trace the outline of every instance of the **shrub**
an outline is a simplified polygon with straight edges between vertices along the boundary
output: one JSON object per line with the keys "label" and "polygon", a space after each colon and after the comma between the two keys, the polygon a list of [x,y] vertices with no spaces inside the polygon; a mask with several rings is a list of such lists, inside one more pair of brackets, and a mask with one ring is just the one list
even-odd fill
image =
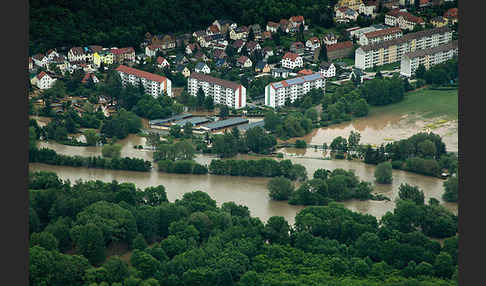
{"label": "shrub", "polygon": [[377,182],[383,184],[391,184],[392,180],[392,164],[389,162],[383,162],[379,164],[378,164],[375,170],[374,174]]}

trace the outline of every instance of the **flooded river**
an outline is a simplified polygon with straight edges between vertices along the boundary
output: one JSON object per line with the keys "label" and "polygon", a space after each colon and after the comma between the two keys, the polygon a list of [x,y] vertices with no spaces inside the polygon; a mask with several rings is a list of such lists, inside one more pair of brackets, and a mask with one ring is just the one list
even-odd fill
{"label": "flooded river", "polygon": [[[266,185],[269,178],[234,177],[228,176],[202,175],[188,175],[168,174],[159,172],[154,169],[150,172],[138,172],[53,166],[43,164],[33,163],[28,165],[31,170],[43,170],[56,172],[61,179],[68,179],[73,182],[79,179],[86,180],[101,180],[107,182],[114,180],[121,182],[133,182],[137,187],[142,189],[148,186],[165,185],[169,201],[182,198],[184,193],[196,190],[200,190],[206,192],[220,204],[229,201],[248,206],[252,215],[256,216],[265,221],[272,216],[283,216],[292,224],[297,212],[303,208],[302,206],[293,206],[285,202],[270,201]],[[379,218],[388,211],[392,211],[395,205],[394,201],[398,196],[398,189],[401,183],[405,182],[417,186],[424,191],[426,201],[433,197],[439,200],[447,208],[457,214],[457,204],[443,202],[441,198],[443,191],[443,180],[398,170],[393,170],[393,183],[389,185],[382,185],[373,183],[374,191],[388,197],[393,201],[363,201],[353,200],[342,203],[348,208],[354,211],[371,214]],[[337,168],[352,169],[361,180],[373,182],[375,166],[362,163],[344,160],[322,160],[323,152],[312,149],[296,149],[288,148],[281,150],[285,157],[306,167],[309,177],[319,168],[332,170]],[[52,149],[61,154],[89,156],[101,156],[101,147],[83,147],[67,146],[51,142],[40,142],[38,147],[46,147]],[[131,135],[118,143],[122,144],[122,156],[137,157],[152,161],[153,151],[133,149],[134,145],[145,145],[145,138]],[[203,164],[209,164],[214,157],[206,155],[198,155],[196,161]],[[238,155],[237,159],[257,159],[262,158],[248,155]]]}

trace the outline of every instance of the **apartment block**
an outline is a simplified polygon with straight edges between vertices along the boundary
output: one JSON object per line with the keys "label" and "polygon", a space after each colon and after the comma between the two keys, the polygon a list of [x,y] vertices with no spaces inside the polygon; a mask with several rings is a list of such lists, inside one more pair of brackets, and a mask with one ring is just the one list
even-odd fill
{"label": "apartment block", "polygon": [[285,105],[286,101],[293,102],[298,99],[304,96],[312,89],[317,88],[321,88],[325,91],[325,77],[320,73],[315,73],[313,74],[304,76],[272,83],[271,83],[265,87],[265,105],[273,108],[283,106]]}
{"label": "apartment block", "polygon": [[139,86],[140,81],[144,87],[145,92],[155,97],[162,95],[164,91],[169,97],[172,97],[171,82],[168,78],[133,68],[121,65],[114,69],[119,73],[124,87],[128,84],[135,86]]}
{"label": "apartment block", "polygon": [[433,66],[444,62],[458,55],[458,44],[457,40],[444,44],[440,45],[431,49],[419,50],[412,52],[404,54],[401,61],[400,74],[405,76],[410,77],[414,75],[419,65],[422,64],[427,69]]}
{"label": "apartment block", "polygon": [[405,53],[413,52],[417,50],[429,49],[449,42],[452,40],[452,31],[447,27],[440,27],[407,34],[401,37],[390,40],[362,46],[355,51],[355,67],[362,69],[370,68],[400,61],[402,57]]}
{"label": "apartment block", "polygon": [[384,41],[386,41],[401,37],[403,36],[403,34],[402,30],[398,27],[392,27],[386,29],[374,31],[363,34],[359,37],[359,44],[363,46],[364,45],[372,44]]}
{"label": "apartment block", "polygon": [[215,104],[220,104],[228,106],[228,107],[238,109],[246,106],[246,89],[243,85],[233,82],[213,77],[205,74],[193,72],[188,79],[188,92],[193,96],[197,96],[198,89],[201,87],[205,94],[205,96],[212,96]]}

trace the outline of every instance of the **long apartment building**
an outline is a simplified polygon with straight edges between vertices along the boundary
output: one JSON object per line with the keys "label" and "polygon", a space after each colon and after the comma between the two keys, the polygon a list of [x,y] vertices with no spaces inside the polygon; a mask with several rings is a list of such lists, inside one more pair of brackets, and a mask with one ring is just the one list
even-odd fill
{"label": "long apartment building", "polygon": [[313,73],[313,74],[295,78],[272,83],[268,84],[265,88],[265,105],[273,108],[285,105],[286,101],[290,101],[291,103],[307,94],[311,89],[317,88],[321,88],[325,91],[325,77],[320,73]]}
{"label": "long apartment building", "polygon": [[210,76],[205,74],[193,72],[188,79],[188,92],[193,96],[197,96],[197,92],[201,86],[206,96],[212,96],[215,104],[227,105],[228,107],[238,109],[246,106],[246,89],[243,85],[233,82]]}
{"label": "long apartment building", "polygon": [[129,67],[124,65],[119,65],[116,69],[120,76],[124,87],[128,84],[135,86],[139,86],[140,80],[146,92],[154,97],[162,96],[164,91],[169,97],[172,97],[171,81],[166,77],[154,74],[144,71]]}
{"label": "long apartment building", "polygon": [[405,76],[410,77],[414,75],[419,65],[423,64],[426,69],[446,61],[458,55],[458,44],[457,40],[455,40],[438,46],[430,49],[423,50],[419,50],[412,52],[404,54],[402,58],[401,63],[400,74]]}
{"label": "long apartment building", "polygon": [[359,43],[361,46],[390,40],[404,36],[402,30],[398,27],[391,27],[386,29],[374,31],[362,34],[359,38]]}
{"label": "long apartment building", "polygon": [[440,27],[407,34],[401,37],[368,45],[362,46],[355,51],[355,67],[362,69],[370,68],[400,61],[402,57],[405,53],[413,52],[417,50],[428,49],[450,42],[452,39],[452,31],[447,27]]}

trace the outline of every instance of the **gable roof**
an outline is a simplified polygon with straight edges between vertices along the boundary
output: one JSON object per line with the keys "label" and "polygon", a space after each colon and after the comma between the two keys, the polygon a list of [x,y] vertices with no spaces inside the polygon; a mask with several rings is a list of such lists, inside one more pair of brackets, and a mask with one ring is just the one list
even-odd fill
{"label": "gable roof", "polygon": [[159,65],[165,62],[169,63],[168,62],[168,61],[164,58],[160,56],[156,58],[158,59],[156,60]]}
{"label": "gable roof", "polygon": [[43,71],[42,71],[37,75],[37,79],[40,80],[45,76],[47,75],[47,73]]}
{"label": "gable roof", "polygon": [[83,55],[84,53],[84,49],[80,47],[72,47],[70,50],[73,55]]}
{"label": "gable roof", "polygon": [[249,61],[249,58],[245,56],[240,56],[237,61],[238,62],[242,64],[244,64],[248,59]]}
{"label": "gable roof", "polygon": [[307,40],[313,42],[311,43],[316,43],[320,42],[318,38],[314,36],[312,37]]}
{"label": "gable roof", "polygon": [[456,6],[455,8],[451,8],[445,12],[443,16],[447,18],[457,18],[458,16],[458,9]]}
{"label": "gable roof", "polygon": [[399,33],[402,31],[399,27],[393,27],[385,29],[370,32],[363,34],[368,38],[373,38],[382,37],[388,35]]}
{"label": "gable roof", "polygon": [[267,24],[267,26],[271,27],[278,28],[279,25],[280,24],[272,21],[268,21]]}
{"label": "gable roof", "polygon": [[94,53],[100,52],[103,48],[102,46],[96,45],[92,45],[88,46],[90,50]]}
{"label": "gable roof", "polygon": [[219,28],[217,28],[219,27],[215,25],[211,25],[210,27],[209,25],[209,29],[208,27],[209,31],[210,31],[215,34],[220,32]]}
{"label": "gable roof", "polygon": [[347,48],[352,48],[353,46],[353,45],[352,41],[346,41],[344,42],[339,42],[334,44],[328,45],[326,45],[326,48],[328,52],[330,52]]}
{"label": "gable roof", "polygon": [[120,65],[114,70],[121,72],[122,72],[133,75],[140,78],[144,78],[153,81],[160,82],[164,82],[168,79],[166,77],[154,74],[144,71],[129,67],[124,65]]}
{"label": "gable roof", "polygon": [[298,41],[299,42],[294,42],[291,44],[291,48],[304,48],[304,44],[302,42]]}
{"label": "gable roof", "polygon": [[121,48],[111,49],[110,51],[115,55],[126,54],[131,53],[135,53],[135,51],[133,47],[124,47],[126,48]]}
{"label": "gable roof", "polygon": [[247,49],[252,50],[256,48],[258,44],[257,42],[253,41],[249,41],[246,45]]}
{"label": "gable roof", "polygon": [[292,16],[290,19],[290,21],[299,23],[300,22],[304,22],[304,17],[300,15],[298,16]]}
{"label": "gable roof", "polygon": [[242,86],[241,85],[237,83],[210,76],[205,74],[194,72],[192,72],[189,78],[194,78],[200,81],[211,82],[209,83],[217,84],[221,86],[235,90]]}
{"label": "gable roof", "polygon": [[283,59],[290,59],[291,61],[295,61],[299,56],[298,54],[290,52],[286,52],[282,58]]}
{"label": "gable roof", "polygon": [[240,39],[239,39],[237,40],[234,42],[233,41],[232,47],[237,48],[243,47],[242,46],[246,43]]}
{"label": "gable roof", "polygon": [[195,67],[195,69],[201,70],[202,69],[205,67],[207,67],[207,65],[203,62],[198,62]]}
{"label": "gable roof", "polygon": [[260,60],[255,66],[255,68],[260,69],[262,69],[268,64],[262,60]]}
{"label": "gable roof", "polygon": [[328,69],[332,65],[334,64],[324,61],[320,63],[320,67],[326,69]]}
{"label": "gable roof", "polygon": [[45,55],[40,53],[35,55],[32,57],[32,58],[36,60],[42,61],[44,59]]}
{"label": "gable roof", "polygon": [[308,75],[313,74],[313,71],[309,69],[302,69],[304,70],[300,70],[298,73],[298,74],[303,75]]}

